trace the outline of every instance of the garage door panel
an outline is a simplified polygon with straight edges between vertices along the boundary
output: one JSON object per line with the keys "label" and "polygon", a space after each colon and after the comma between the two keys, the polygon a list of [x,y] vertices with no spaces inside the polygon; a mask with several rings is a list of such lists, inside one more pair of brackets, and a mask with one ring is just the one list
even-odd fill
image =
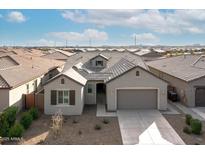
{"label": "garage door panel", "polygon": [[117,99],[118,109],[156,109],[157,107],[157,90],[155,89],[120,89],[122,90],[117,90]]}
{"label": "garage door panel", "polygon": [[196,106],[199,106],[204,107],[205,105],[205,88],[197,88],[196,91],[196,97],[195,95],[196,99]]}

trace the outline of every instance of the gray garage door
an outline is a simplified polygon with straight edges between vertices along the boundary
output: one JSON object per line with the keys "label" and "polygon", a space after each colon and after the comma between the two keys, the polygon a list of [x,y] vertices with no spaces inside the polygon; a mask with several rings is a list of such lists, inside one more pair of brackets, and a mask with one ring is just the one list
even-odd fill
{"label": "gray garage door", "polygon": [[200,106],[204,107],[205,105],[205,88],[197,88],[196,91],[196,95],[195,96],[196,100],[195,104],[196,102],[196,106]]}
{"label": "gray garage door", "polygon": [[117,90],[117,99],[118,109],[156,109],[157,107],[157,90],[153,89],[128,89],[124,90],[125,89],[121,90]]}

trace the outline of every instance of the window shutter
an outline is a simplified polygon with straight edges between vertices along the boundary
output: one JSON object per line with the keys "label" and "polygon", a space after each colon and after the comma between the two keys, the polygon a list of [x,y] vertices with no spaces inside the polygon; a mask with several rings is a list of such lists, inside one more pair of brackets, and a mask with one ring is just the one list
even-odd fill
{"label": "window shutter", "polygon": [[75,105],[75,90],[70,90],[69,94],[70,96],[69,95],[70,99],[70,105]]}
{"label": "window shutter", "polygon": [[55,90],[51,90],[51,105],[56,105],[57,103],[57,91]]}

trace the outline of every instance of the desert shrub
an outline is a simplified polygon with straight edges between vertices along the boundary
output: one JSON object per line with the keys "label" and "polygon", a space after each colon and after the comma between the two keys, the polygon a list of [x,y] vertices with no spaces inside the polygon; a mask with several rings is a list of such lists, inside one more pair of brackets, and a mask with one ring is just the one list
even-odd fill
{"label": "desert shrub", "polygon": [[72,123],[75,124],[79,122],[75,119],[73,119]]}
{"label": "desert shrub", "polygon": [[108,124],[109,122],[109,120],[107,119],[103,119],[103,121],[101,121],[105,124]]}
{"label": "desert shrub", "polygon": [[13,124],[15,125],[11,127],[9,131],[9,136],[10,138],[15,137],[22,137],[23,131],[24,133],[24,129],[23,126],[19,123],[15,123],[17,124]]}
{"label": "desert shrub", "polygon": [[20,120],[20,124],[25,128],[23,129],[28,129],[31,124],[33,119],[32,120],[32,115],[28,112],[24,112]]}
{"label": "desert shrub", "polygon": [[192,133],[196,134],[200,134],[202,129],[202,122],[200,120],[196,119],[191,119],[190,124],[192,132]]}
{"label": "desert shrub", "polygon": [[191,134],[192,132],[192,131],[189,127],[185,126],[183,129],[183,132],[187,134]]}
{"label": "desert shrub", "polygon": [[30,109],[29,112],[31,115],[33,119],[34,120],[38,119],[38,115],[39,117],[38,113],[38,109],[34,107]]}
{"label": "desert shrub", "polygon": [[82,133],[81,129],[80,131],[79,129],[78,134],[81,135]]}
{"label": "desert shrub", "polygon": [[95,126],[95,130],[101,130],[101,125],[97,124]]}
{"label": "desert shrub", "polygon": [[0,136],[3,137],[8,137],[9,129],[9,125],[7,121],[4,116],[5,115],[1,115],[0,118]]}
{"label": "desert shrub", "polygon": [[190,120],[191,122],[192,116],[190,114],[186,114],[185,119],[186,117],[185,121],[187,125],[190,125]]}
{"label": "desert shrub", "polygon": [[14,106],[10,106],[12,107],[9,107],[5,110],[4,110],[2,114],[6,120],[8,122],[9,126],[10,127],[14,125],[16,119],[16,115],[18,111],[18,108]]}

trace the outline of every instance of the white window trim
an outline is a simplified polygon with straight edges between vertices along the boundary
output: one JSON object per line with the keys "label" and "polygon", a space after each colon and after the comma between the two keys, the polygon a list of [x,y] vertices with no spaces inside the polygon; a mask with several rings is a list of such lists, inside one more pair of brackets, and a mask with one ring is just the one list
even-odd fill
{"label": "white window trim", "polygon": [[[56,90],[57,92],[56,97],[56,101],[57,99],[56,105],[67,105],[65,106],[70,105],[70,101],[69,96],[70,90],[66,89],[67,90],[61,89],[60,90]],[[63,91],[63,103],[59,103],[58,94],[59,96],[58,92],[61,91]],[[68,103],[64,103],[64,91],[68,91]]]}

